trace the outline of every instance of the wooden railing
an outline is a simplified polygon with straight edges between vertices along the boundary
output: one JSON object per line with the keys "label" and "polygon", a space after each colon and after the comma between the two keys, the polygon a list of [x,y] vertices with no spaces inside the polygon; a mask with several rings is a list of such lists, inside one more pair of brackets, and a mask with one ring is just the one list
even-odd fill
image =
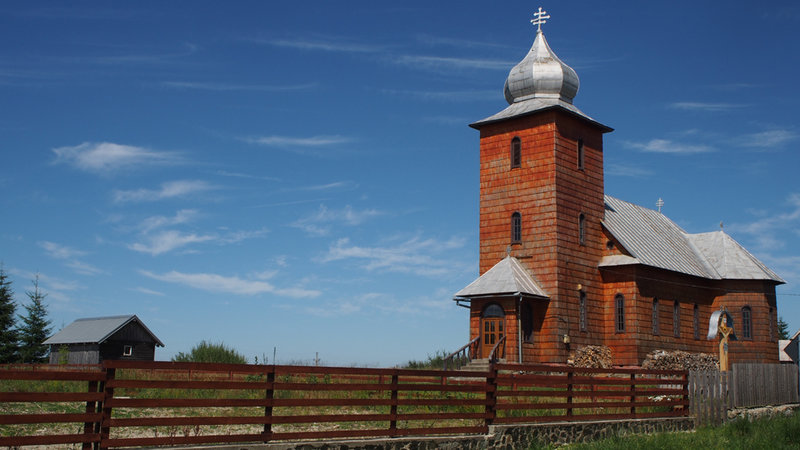
{"label": "wooden railing", "polygon": [[493,347],[488,357],[490,363],[495,363],[500,359],[505,358],[505,345],[506,337],[504,334],[497,342]]}
{"label": "wooden railing", "polygon": [[546,421],[678,416],[687,414],[686,372],[580,369],[566,367],[495,364],[486,372],[427,370],[174,363],[156,362],[107,361],[101,370],[79,372],[71,371],[0,370],[0,446],[81,444],[86,448],[262,442],[344,438],[416,436],[487,433],[490,424]]}
{"label": "wooden railing", "polygon": [[480,342],[480,336],[478,336],[454,352],[445,357],[443,361],[443,370],[453,369],[457,370],[471,361],[477,353],[477,348],[479,348]]}

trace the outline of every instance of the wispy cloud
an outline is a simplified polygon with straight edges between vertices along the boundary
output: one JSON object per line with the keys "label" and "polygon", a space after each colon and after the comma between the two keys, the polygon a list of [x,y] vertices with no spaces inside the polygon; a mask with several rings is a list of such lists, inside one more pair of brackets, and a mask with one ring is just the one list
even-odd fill
{"label": "wispy cloud", "polygon": [[627,141],[622,143],[627,147],[646,152],[658,153],[681,154],[690,154],[711,152],[716,151],[713,147],[701,144],[689,144],[663,139],[653,139],[646,142],[635,142]]}
{"label": "wispy cloud", "polygon": [[744,104],[724,103],[692,102],[687,101],[683,102],[675,102],[668,105],[671,109],[685,110],[719,112],[743,108],[749,106]]}
{"label": "wispy cloud", "polygon": [[201,180],[179,180],[162,184],[160,189],[115,190],[113,194],[114,201],[118,203],[135,202],[156,201],[179,197],[185,197],[190,195],[217,189],[217,187]]}
{"label": "wispy cloud", "polygon": [[117,144],[108,142],[95,143],[91,142],[85,142],[76,146],[59,147],[52,150],[56,156],[54,163],[58,164],[62,163],[71,165],[81,170],[102,174],[135,167],[146,166],[169,165],[178,163],[183,160],[175,153],[154,151],[141,147]]}
{"label": "wispy cloud", "polygon": [[150,278],[166,282],[178,284],[206,291],[248,296],[263,294],[272,294],[294,298],[311,298],[319,296],[322,292],[315,290],[311,290],[298,287],[290,288],[277,288],[272,284],[259,279],[245,279],[235,276],[226,276],[210,273],[185,273],[174,271],[161,274],[140,270],[141,274]]}
{"label": "wispy cloud", "polygon": [[149,295],[156,296],[164,296],[167,295],[161,292],[146,288],[142,287],[138,287],[134,289],[135,291]]}
{"label": "wispy cloud", "polygon": [[742,135],[735,142],[740,146],[758,148],[767,148],[780,147],[790,142],[797,140],[800,136],[797,132],[785,129],[774,129],[766,131]]}
{"label": "wispy cloud", "polygon": [[[780,208],[785,212],[770,214],[763,213],[758,219],[748,223],[733,223],[725,227],[732,232],[736,232],[748,234],[757,244],[760,249],[769,250],[773,250],[783,248],[785,244],[786,235],[796,231],[800,225],[800,193],[791,193],[786,200],[787,208]],[[794,235],[791,239],[795,239]]]}
{"label": "wispy cloud", "polygon": [[465,239],[455,237],[445,241],[433,239],[422,239],[415,237],[395,245],[383,247],[364,247],[351,244],[348,238],[339,239],[330,246],[326,254],[321,257],[320,261],[324,263],[351,259],[363,261],[363,268],[367,270],[379,270],[429,276],[440,276],[451,271],[453,266],[452,259],[446,256],[436,257],[437,254],[443,254],[450,250],[461,248],[465,245]]}
{"label": "wispy cloud", "polygon": [[145,219],[140,223],[139,228],[141,232],[146,233],[153,230],[166,227],[187,223],[195,219],[199,214],[197,210],[189,209],[184,209],[176,212],[176,214],[171,217],[163,216],[152,216]]}
{"label": "wispy cloud", "polygon": [[326,36],[318,36],[320,37],[306,38],[263,39],[251,39],[251,42],[268,45],[302,50],[315,51],[353,53],[376,53],[385,51],[387,47],[379,45],[356,42],[342,37]]}
{"label": "wispy cloud", "polygon": [[403,90],[381,89],[379,92],[390,95],[405,97],[412,97],[418,99],[430,101],[445,101],[456,102],[473,101],[496,100],[498,93],[496,90],[482,90],[460,91],[421,91]]}
{"label": "wispy cloud", "polygon": [[327,191],[334,190],[353,189],[358,186],[355,182],[351,181],[338,181],[329,183],[314,185],[303,186],[295,188],[286,188],[285,191]]}
{"label": "wispy cloud", "polygon": [[153,51],[147,51],[150,49],[137,49],[137,53],[97,56],[62,56],[54,58],[55,60],[73,64],[89,64],[109,66],[114,65],[149,65],[174,63],[176,59],[181,59],[192,55],[198,52],[199,48],[195,45],[190,43],[185,43],[182,50],[170,51],[165,52],[157,48]]}
{"label": "wispy cloud", "polygon": [[605,169],[605,174],[608,176],[624,176],[636,178],[646,178],[653,175],[653,171],[632,165],[622,164],[612,164],[607,165]]}
{"label": "wispy cloud", "polygon": [[354,210],[349,204],[344,209],[332,210],[321,204],[319,208],[315,213],[300,219],[293,223],[292,226],[303,230],[310,235],[319,236],[324,236],[329,235],[332,224],[343,224],[349,226],[356,226],[371,218],[385,214],[375,209]]}
{"label": "wispy cloud", "polygon": [[392,59],[392,62],[401,65],[432,70],[439,70],[456,68],[461,69],[503,70],[506,71],[517,63],[516,62],[507,60],[449,57],[417,55],[400,55]]}
{"label": "wispy cloud", "polygon": [[141,242],[134,243],[129,245],[130,249],[138,252],[147,253],[155,256],[181,248],[191,244],[211,241],[215,240],[215,236],[192,233],[185,233],[175,230],[166,230],[149,234],[143,237]]}
{"label": "wispy cloud", "polygon": [[245,142],[267,146],[284,147],[320,147],[343,144],[353,142],[352,138],[336,135],[330,136],[293,137],[283,136],[275,136],[253,137],[243,138]]}
{"label": "wispy cloud", "polygon": [[87,252],[59,244],[49,241],[41,241],[37,244],[46,251],[49,256],[55,259],[63,260],[65,265],[73,270],[77,273],[85,275],[95,275],[104,273],[103,270],[81,260],[82,257],[87,255]]}
{"label": "wispy cloud", "polygon": [[164,81],[159,84],[163,87],[186,90],[223,91],[249,91],[282,92],[307,90],[314,89],[320,85],[317,83],[311,83],[288,85],[264,85],[242,84],[235,84],[220,82],[199,82],[177,81]]}
{"label": "wispy cloud", "polygon": [[496,49],[501,48],[514,49],[507,45],[499,44],[488,41],[480,40],[471,40],[437,36],[426,34],[417,34],[415,37],[418,42],[430,46],[445,46],[461,48],[483,48]]}

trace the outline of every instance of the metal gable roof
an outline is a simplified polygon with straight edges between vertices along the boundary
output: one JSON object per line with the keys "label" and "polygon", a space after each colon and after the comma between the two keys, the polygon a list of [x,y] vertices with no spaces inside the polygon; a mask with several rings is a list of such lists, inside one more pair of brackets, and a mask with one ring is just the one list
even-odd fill
{"label": "metal gable roof", "polygon": [[494,295],[527,295],[545,298],[549,297],[517,259],[509,255],[494,266],[466,287],[455,294],[455,299],[471,298]]}
{"label": "metal gable roof", "polygon": [[[635,259],[626,262],[630,264],[641,264],[710,279],[744,279],[767,280],[783,283],[785,282],[723,231],[695,234],[687,233],[660,212],[617,199],[606,194],[603,225]],[[620,265],[621,261],[604,259],[599,266]]]}
{"label": "metal gable roof", "polygon": [[58,344],[93,343],[102,343],[118,331],[129,323],[135,321],[154,339],[157,345],[163,347],[164,345],[144,324],[136,315],[123,315],[117,316],[78,319],[73,322],[51,337],[43,342],[48,345]]}

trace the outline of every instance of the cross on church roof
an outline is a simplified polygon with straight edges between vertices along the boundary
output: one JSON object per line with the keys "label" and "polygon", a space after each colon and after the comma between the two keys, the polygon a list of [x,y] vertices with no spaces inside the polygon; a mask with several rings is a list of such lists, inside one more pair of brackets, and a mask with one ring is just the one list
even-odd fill
{"label": "cross on church roof", "polygon": [[545,20],[551,18],[546,12],[542,10],[542,7],[539,7],[537,12],[534,13],[535,18],[531,20],[532,24],[537,26],[537,32],[541,32],[541,25],[547,21]]}

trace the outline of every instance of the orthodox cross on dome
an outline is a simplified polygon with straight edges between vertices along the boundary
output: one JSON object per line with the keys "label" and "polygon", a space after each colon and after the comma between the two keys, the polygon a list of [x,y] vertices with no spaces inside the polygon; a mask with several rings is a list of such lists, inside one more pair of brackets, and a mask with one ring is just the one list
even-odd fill
{"label": "orthodox cross on dome", "polygon": [[551,17],[545,13],[547,12],[542,10],[542,7],[539,7],[537,12],[534,13],[535,18],[531,20],[532,24],[537,26],[537,32],[541,32],[541,25],[547,22],[545,21]]}

